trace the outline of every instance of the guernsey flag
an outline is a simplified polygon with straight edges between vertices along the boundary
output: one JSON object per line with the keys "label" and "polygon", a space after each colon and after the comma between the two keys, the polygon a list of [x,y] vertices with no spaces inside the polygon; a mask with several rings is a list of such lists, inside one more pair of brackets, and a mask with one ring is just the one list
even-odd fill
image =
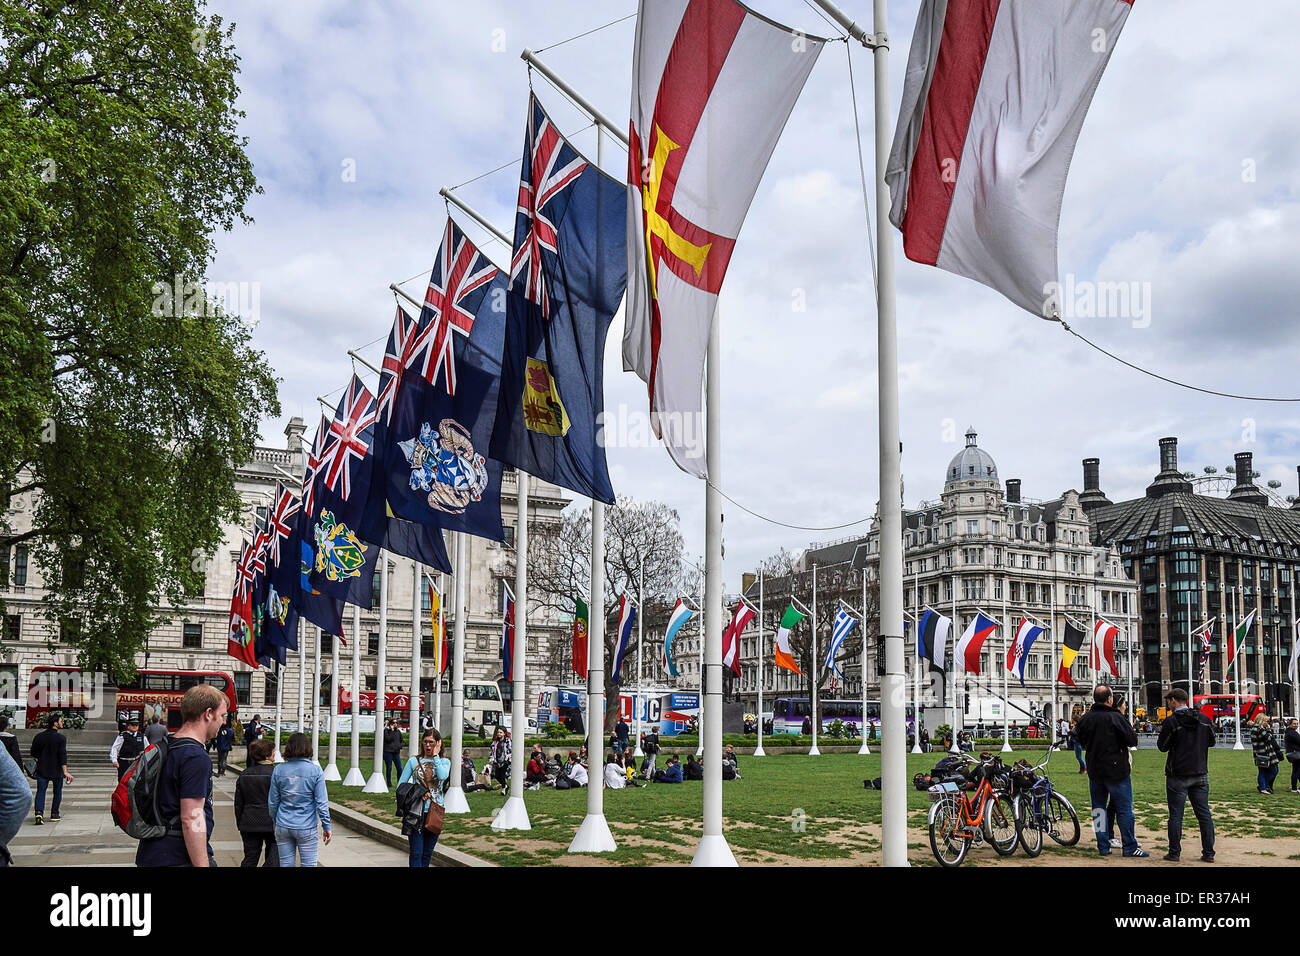
{"label": "guernsey flag", "polygon": [[802,673],[798,667],[790,651],[789,638],[791,629],[807,616],[795,609],[792,602],[783,615],[780,626],[775,638],[775,665],[790,670],[797,674]]}

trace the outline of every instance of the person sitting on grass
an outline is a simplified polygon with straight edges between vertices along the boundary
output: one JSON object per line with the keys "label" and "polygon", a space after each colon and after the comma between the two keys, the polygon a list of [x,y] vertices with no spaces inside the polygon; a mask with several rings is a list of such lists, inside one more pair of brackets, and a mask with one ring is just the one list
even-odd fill
{"label": "person sitting on grass", "polygon": [[571,751],[565,770],[565,774],[574,787],[588,786],[588,771],[580,756]]}
{"label": "person sitting on grass", "polygon": [[607,789],[624,789],[627,785],[627,780],[623,769],[620,765],[618,759],[619,754],[611,752],[606,761],[604,769],[604,781]]}
{"label": "person sitting on grass", "polygon": [[669,758],[665,767],[657,772],[654,778],[656,782],[665,783],[683,783],[683,772],[680,758],[673,754]]}
{"label": "person sitting on grass", "polygon": [[703,766],[694,756],[689,754],[683,772],[685,780],[704,780]]}
{"label": "person sitting on grass", "polygon": [[526,770],[526,786],[533,789],[538,789],[543,785],[551,785],[553,781],[546,771],[543,755],[539,752],[532,752]]}

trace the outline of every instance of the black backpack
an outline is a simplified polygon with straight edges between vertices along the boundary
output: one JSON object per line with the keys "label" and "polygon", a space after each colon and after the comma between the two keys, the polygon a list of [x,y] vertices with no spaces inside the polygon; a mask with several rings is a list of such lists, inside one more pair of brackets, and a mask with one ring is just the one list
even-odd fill
{"label": "black backpack", "polygon": [[111,796],[111,814],[116,825],[130,836],[138,840],[156,839],[171,833],[180,833],[180,821],[171,822],[162,819],[158,804],[158,793],[168,754],[174,749],[185,746],[181,741],[194,741],[190,738],[167,737],[144,749],[121,778]]}

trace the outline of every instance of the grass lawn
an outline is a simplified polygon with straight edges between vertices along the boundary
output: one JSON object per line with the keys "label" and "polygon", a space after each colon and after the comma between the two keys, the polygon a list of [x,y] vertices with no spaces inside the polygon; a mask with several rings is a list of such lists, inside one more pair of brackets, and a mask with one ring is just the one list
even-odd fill
{"label": "grass lawn", "polygon": [[[741,863],[869,863],[879,859],[880,792],[864,790],[862,780],[880,775],[879,753],[868,756],[842,754],[741,757],[742,780],[723,782],[724,818],[727,840]],[[535,865],[598,862],[628,865],[688,862],[701,834],[702,782],[605,792],[605,813],[618,844],[616,853],[582,858],[565,852],[586,811],[586,790],[556,791],[548,788],[524,793],[533,829],[525,833],[491,831],[490,822],[505,799],[498,793],[469,793],[470,815],[448,816],[443,843],[503,865]],[[1300,856],[1300,794],[1289,794],[1289,766],[1284,763],[1272,797],[1258,794],[1250,751],[1234,752],[1225,748],[1210,751],[1211,801],[1221,851],[1235,840],[1256,864],[1279,864]],[[1153,749],[1134,753],[1134,804],[1141,840],[1151,853],[1163,852],[1166,815],[1163,775],[1164,755]],[[1066,863],[1096,856],[1089,821],[1088,786],[1071,753],[1056,753],[1050,765],[1054,783],[1080,812],[1082,836],[1077,847],[1045,849],[1042,862]],[[928,795],[911,786],[910,775],[931,768],[940,754],[908,755],[909,856],[914,864],[933,864],[926,828]],[[364,811],[396,825],[392,795],[370,795],[331,782],[330,799]],[[1185,855],[1198,851],[1195,822],[1188,807],[1185,824]],[[1042,760],[1042,751],[1025,753],[1032,764]],[[988,862],[979,851],[971,853],[971,863]],[[1270,848],[1267,842],[1277,837],[1286,841]],[[348,764],[340,760],[340,772],[346,776]],[[1006,862],[1025,860],[1020,852]],[[1141,838],[1142,827],[1155,832]]]}

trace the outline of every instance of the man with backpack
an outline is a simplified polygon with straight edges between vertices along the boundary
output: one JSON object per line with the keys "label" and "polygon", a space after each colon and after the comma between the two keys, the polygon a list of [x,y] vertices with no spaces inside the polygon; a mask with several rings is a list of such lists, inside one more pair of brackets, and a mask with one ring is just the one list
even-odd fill
{"label": "man with backpack", "polygon": [[[154,819],[145,821],[165,829],[157,838],[141,839],[136,856],[137,866],[215,866],[209,839],[214,827],[212,803],[212,763],[206,749],[208,741],[213,740],[226,719],[228,704],[225,694],[208,684],[199,684],[186,691],[181,702],[182,726],[171,736],[149,751],[136,764],[136,769],[118,789],[134,783],[137,798],[144,790],[151,799],[130,801]],[[119,804],[119,794],[115,792],[114,803]],[[122,819],[115,813],[120,826]]]}
{"label": "man with backpack", "polygon": [[660,742],[658,732],[658,725],[652,725],[649,733],[643,734],[641,744],[643,752],[646,756],[646,762],[643,771],[647,779],[651,780],[655,778],[657,755],[660,751]]}

